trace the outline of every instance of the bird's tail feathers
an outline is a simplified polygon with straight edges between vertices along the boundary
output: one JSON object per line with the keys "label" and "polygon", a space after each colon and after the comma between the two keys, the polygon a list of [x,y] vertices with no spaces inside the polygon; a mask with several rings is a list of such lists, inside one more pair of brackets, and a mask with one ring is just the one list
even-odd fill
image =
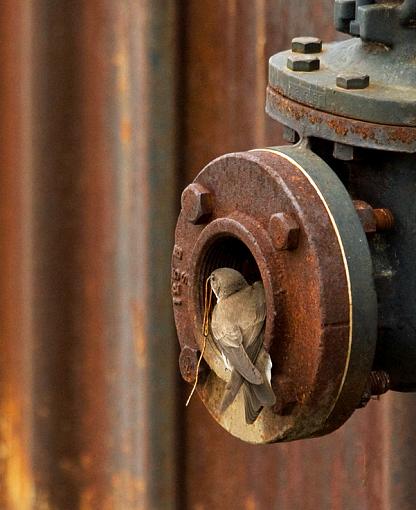
{"label": "bird's tail feathers", "polygon": [[269,381],[265,377],[263,384],[259,385],[252,385],[253,392],[254,392],[258,400],[264,407],[269,406],[273,406],[276,402],[276,397],[274,392]]}
{"label": "bird's tail feathers", "polygon": [[245,382],[243,386],[243,390],[245,414],[246,424],[252,424],[255,422],[264,406],[271,406],[275,404],[276,398],[269,382],[266,380],[260,385],[253,385]]}
{"label": "bird's tail feathers", "polygon": [[220,413],[222,414],[231,404],[235,399],[242,385],[243,385],[243,392],[245,412],[246,422],[250,424],[254,423],[260,413],[262,408],[266,406],[271,406],[275,404],[276,398],[267,375],[263,375],[263,382],[258,385],[252,384],[244,380],[240,373],[232,369],[230,381],[227,383],[226,388],[220,407]]}
{"label": "bird's tail feathers", "polygon": [[251,385],[245,383],[243,386],[244,405],[245,415],[245,419],[247,424],[253,424],[259,415],[262,409],[262,406],[252,389]]}
{"label": "bird's tail feathers", "polygon": [[229,407],[236,397],[239,390],[243,382],[243,378],[236,370],[232,370],[231,375],[230,381],[227,383],[225,392],[221,403],[220,410],[221,415]]}

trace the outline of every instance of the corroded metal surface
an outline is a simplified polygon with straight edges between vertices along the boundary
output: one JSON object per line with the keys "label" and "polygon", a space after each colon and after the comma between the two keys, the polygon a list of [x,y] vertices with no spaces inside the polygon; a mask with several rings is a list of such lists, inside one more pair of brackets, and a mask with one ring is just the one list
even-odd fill
{"label": "corroded metal surface", "polygon": [[1,162],[0,179],[0,353],[0,508],[7,510],[29,510],[33,508],[36,474],[33,469],[32,426],[32,396],[33,312],[31,306],[31,280],[32,248],[30,242],[31,220],[31,176],[30,167],[31,149],[29,141],[31,130],[30,113],[27,108],[30,95],[30,60],[29,51],[31,43],[30,21],[31,17],[30,1],[3,2],[0,12],[0,59],[2,63],[0,71],[0,158]]}
{"label": "corroded metal surface", "polygon": [[314,109],[284,96],[278,90],[268,87],[267,92],[266,111],[272,118],[292,128],[302,136],[313,136],[326,139],[345,144],[390,151],[398,151],[412,153],[416,152],[416,128],[407,126],[397,126],[377,124],[349,118]]}
{"label": "corroded metal surface", "polygon": [[[188,408],[182,412],[185,444],[183,507],[188,508],[225,510],[230,508],[304,510],[414,510],[415,486],[414,418],[415,395],[391,393],[387,396],[369,403],[364,410],[357,411],[343,427],[329,436],[312,440],[263,446],[248,445],[232,437],[212,419],[200,399],[194,398]],[[281,125],[260,114],[264,106],[264,84],[266,80],[266,60],[270,55],[288,48],[293,36],[314,35],[328,42],[337,38],[332,25],[333,1],[270,0],[243,3],[233,1],[193,0],[187,3],[184,63],[186,67],[184,82],[185,125],[183,158],[185,175],[182,188],[192,181],[200,169],[215,157],[228,152],[281,144]],[[188,385],[183,385],[183,406],[189,391]],[[391,205],[383,198],[375,206]],[[339,133],[339,139],[345,141],[347,134]],[[368,192],[367,202],[374,197]],[[389,182],[384,175],[379,179]]]}
{"label": "corroded metal surface", "polygon": [[[222,362],[210,342],[204,356],[212,371],[208,379],[199,385],[201,397],[215,418],[231,433],[248,441],[260,443],[289,440],[321,434],[332,430],[344,422],[359,404],[373,360],[376,328],[375,303],[370,256],[364,233],[354,207],[346,191],[326,164],[306,148],[294,147],[224,156],[209,164],[183,194],[195,197],[194,190],[202,191],[211,197],[210,216],[196,225],[187,200],[182,201],[183,208],[177,225],[172,263],[172,292],[177,329],[183,353],[192,349],[202,349],[201,331],[204,283],[211,272],[218,267],[233,267],[243,273],[250,283],[261,278],[265,287],[267,308],[265,343],[273,361],[272,384],[278,398],[280,411],[266,408],[253,426],[247,426],[240,416],[242,408],[238,399],[222,416],[219,411],[226,376]],[[285,229],[286,241],[277,240],[277,227]],[[292,231],[297,232],[295,244],[293,237]]]}
{"label": "corroded metal surface", "polygon": [[404,49],[402,45],[396,45],[392,48],[372,43],[364,43],[358,39],[347,40],[324,45],[322,51],[311,54],[301,54],[289,50],[273,55],[269,62],[269,84],[271,88],[278,90],[286,97],[319,110],[350,118],[376,123],[391,125],[416,126],[416,92],[413,85],[416,79],[416,75],[413,64],[413,58],[416,47],[416,40],[409,44],[409,48]]}
{"label": "corroded metal surface", "polygon": [[[175,347],[169,299],[169,257],[174,219],[175,161],[174,97],[175,11],[174,2],[92,1],[28,2],[3,1],[0,15],[1,39],[0,121],[1,187],[0,216],[1,294],[0,319],[1,337],[0,368],[0,509],[5,510],[148,509],[175,507],[176,493],[175,460]],[[153,140],[163,138],[163,148]]]}
{"label": "corroded metal surface", "polygon": [[378,296],[378,335],[375,368],[387,371],[390,377],[392,390],[413,391],[416,387],[416,346],[415,337],[416,315],[416,302],[410,298],[416,291],[416,284],[413,255],[415,248],[414,223],[412,219],[416,217],[416,205],[413,192],[415,188],[414,155],[408,154],[396,154],[392,152],[368,151],[358,166],[354,163],[349,184],[352,195],[376,207],[387,207],[393,216],[394,222],[391,217],[380,218],[385,227],[392,227],[387,230],[383,230],[372,233],[368,237],[374,265],[374,279]]}
{"label": "corroded metal surface", "polygon": [[[343,428],[323,438],[289,443],[261,446],[246,445],[229,435],[212,420],[202,403],[195,399],[192,405],[188,426],[193,431],[189,436],[187,459],[188,478],[187,493],[188,507],[226,509],[233,505],[241,508],[311,510],[318,508],[329,510],[386,510],[403,508],[411,510],[414,491],[410,478],[401,467],[401,459],[405,460],[407,469],[415,465],[409,449],[403,458],[407,442],[404,435],[395,435],[401,426],[407,423],[406,414],[393,414],[389,400],[383,404],[372,400],[366,409],[356,412]],[[401,482],[393,482],[393,464]],[[390,448],[394,445],[395,451],[402,456],[396,458]],[[399,494],[401,505],[393,503]],[[414,399],[408,399],[408,404],[414,403]],[[215,490],[210,489],[215,483]]]}

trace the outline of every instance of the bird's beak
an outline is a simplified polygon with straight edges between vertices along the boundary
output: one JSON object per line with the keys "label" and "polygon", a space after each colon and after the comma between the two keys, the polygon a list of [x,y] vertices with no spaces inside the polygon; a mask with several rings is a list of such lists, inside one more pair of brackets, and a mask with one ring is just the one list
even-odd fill
{"label": "bird's beak", "polygon": [[213,287],[212,282],[212,273],[208,278],[210,285],[212,291],[217,299],[218,299],[218,295],[215,288]]}
{"label": "bird's beak", "polygon": [[212,274],[207,278],[207,282],[209,282],[210,287],[213,292],[212,281]]}

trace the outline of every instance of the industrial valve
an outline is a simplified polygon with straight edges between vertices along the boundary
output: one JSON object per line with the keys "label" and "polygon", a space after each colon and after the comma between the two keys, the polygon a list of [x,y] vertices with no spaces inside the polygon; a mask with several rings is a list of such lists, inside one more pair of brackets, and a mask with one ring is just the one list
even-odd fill
{"label": "industrial valve", "polygon": [[[179,364],[183,379],[196,385],[198,394],[216,421],[232,434],[253,444],[286,441],[328,434],[343,424],[357,408],[365,406],[371,397],[388,391],[416,391],[416,280],[414,262],[416,247],[416,174],[414,169],[416,146],[416,0],[385,2],[336,0],[335,5],[335,26],[354,37],[340,42],[325,44],[315,37],[295,37],[291,50],[270,57],[266,113],[284,125],[288,146],[258,149],[222,156],[208,164],[182,193],[182,208],[178,220],[172,259],[172,294],[175,319],[181,350]],[[242,386],[250,384],[225,358],[214,327],[209,328],[204,338],[203,325],[206,318],[206,288],[212,274],[217,268],[231,268],[240,272],[249,287],[259,281],[264,289],[265,314],[261,340],[265,355],[271,359],[270,383],[275,397],[271,405],[265,405],[252,422],[246,421],[244,388],[238,386],[232,402],[224,409],[223,400],[236,373]],[[244,345],[242,332],[236,323],[230,345]],[[247,350],[254,372],[264,361]],[[213,308],[220,305],[213,296]]]}

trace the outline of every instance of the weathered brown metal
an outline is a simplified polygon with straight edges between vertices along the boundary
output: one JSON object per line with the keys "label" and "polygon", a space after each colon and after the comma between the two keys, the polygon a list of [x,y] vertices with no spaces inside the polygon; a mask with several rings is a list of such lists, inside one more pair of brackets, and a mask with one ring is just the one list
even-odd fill
{"label": "weathered brown metal", "polygon": [[300,228],[294,216],[283,212],[279,212],[271,216],[268,227],[268,231],[275,247],[279,250],[292,250],[298,247],[299,242]]}
{"label": "weathered brown metal", "polygon": [[[180,363],[185,380],[194,381],[195,374],[189,375],[189,367],[196,369],[196,350],[202,350],[201,336],[205,281],[213,270],[219,267],[233,267],[243,273],[249,283],[262,279],[266,294],[267,311],[264,343],[271,356],[273,364],[272,385],[278,397],[277,414],[266,408],[253,426],[248,426],[242,418],[242,408],[238,398],[223,415],[219,410],[228,374],[211,340],[203,355],[211,370],[209,377],[198,385],[201,397],[217,421],[233,434],[248,441],[259,443],[290,440],[322,434],[333,430],[346,420],[359,404],[373,361],[376,334],[375,303],[370,256],[361,224],[348,194],[324,162],[306,148],[298,147],[227,155],[209,164],[183,193],[182,211],[177,224],[174,253],[172,259],[172,292],[177,330],[182,349]],[[196,226],[194,202],[200,200],[201,191],[210,198],[209,217]],[[185,363],[187,352],[194,352],[193,362]],[[372,330],[360,329],[362,320]],[[358,288],[353,278],[360,280]],[[307,160],[309,167],[301,167]]]}
{"label": "weathered brown metal", "polygon": [[[199,398],[194,398],[183,414],[186,446],[184,464],[184,508],[213,509],[235,508],[260,509],[264,508],[354,510],[413,510],[416,493],[414,478],[416,459],[413,441],[415,395],[391,393],[377,401],[370,401],[366,408],[357,412],[341,429],[326,437],[293,443],[262,446],[248,445],[227,434],[210,416]],[[200,169],[215,157],[228,152],[281,144],[282,127],[261,114],[264,104],[264,84],[267,80],[266,60],[271,54],[289,48],[292,36],[315,35],[326,41],[334,40],[336,35],[332,27],[333,2],[329,0],[307,2],[303,0],[242,2],[213,0],[192,0],[186,3],[185,66],[184,90],[185,132],[183,159],[185,175],[183,188],[192,181]],[[184,385],[183,406],[189,391],[188,385]]]}
{"label": "weathered brown metal", "polygon": [[373,211],[375,216],[376,222],[376,228],[379,230],[391,230],[394,226],[395,222],[393,213],[387,208],[374,208]]}
{"label": "weathered brown metal", "polygon": [[187,220],[194,224],[203,223],[212,212],[212,199],[211,195],[207,189],[200,185],[194,183],[191,184],[183,191],[181,200],[182,210],[183,210]]}
{"label": "weathered brown metal", "polygon": [[30,141],[31,127],[29,107],[30,99],[30,88],[31,2],[24,0],[20,2],[4,1],[0,13],[0,59],[2,63],[0,69],[0,227],[0,439],[1,446],[0,465],[0,508],[28,510],[32,508],[35,491],[35,474],[33,468],[32,442],[33,438],[32,376],[33,334],[33,311],[31,307],[32,266],[31,225],[31,170],[30,166],[31,150]]}
{"label": "weathered brown metal", "polygon": [[[177,72],[181,72],[181,116],[174,132],[183,130],[181,154],[184,187],[207,162],[226,152],[281,143],[281,126],[262,115],[268,55],[287,48],[293,35],[313,34],[333,41],[332,1],[270,0],[239,2],[232,0],[192,0],[181,3],[180,25],[183,43],[179,66],[173,66],[174,36],[173,2],[87,1],[36,2],[4,0],[1,11],[0,150],[2,166],[0,174],[1,335],[0,376],[1,423],[0,508],[10,509],[47,508],[48,493],[53,492],[55,508],[76,508],[77,495],[84,494],[83,508],[111,508],[110,491],[125,493],[117,499],[118,508],[165,508],[174,505],[172,494],[181,486],[181,509],[276,508],[314,510],[413,510],[416,498],[414,429],[415,395],[391,393],[356,413],[343,428],[326,437],[295,443],[252,447],[230,436],[213,421],[197,397],[184,409],[189,389],[184,384],[182,404],[174,411],[172,372],[176,370],[176,359],[169,361],[174,342],[163,317],[170,312],[167,266],[170,253],[171,205],[165,194],[175,191],[169,170],[172,160],[172,86]],[[120,233],[124,219],[139,236],[131,241],[131,264],[140,266],[140,306],[125,306],[123,290],[133,279],[117,242],[106,244],[115,225],[104,227],[102,192],[110,193],[108,166],[99,167],[110,155],[114,163],[114,182],[121,178],[126,160],[147,172],[129,171],[130,205],[140,201],[140,214],[123,215],[110,213]],[[31,298],[34,261],[38,268],[45,252],[62,243],[83,195],[84,201],[74,228],[83,232],[82,240],[71,234],[67,253],[62,247],[55,257],[57,266],[41,273],[62,300],[66,292],[70,303],[76,300],[68,289],[84,288],[89,299],[69,309],[65,315],[57,305],[49,312],[60,335],[48,335],[51,344],[41,339],[47,328],[40,328],[39,304]],[[78,196],[70,179],[60,181],[68,193],[65,226],[48,234],[60,203],[47,211],[37,228],[36,251],[32,244],[32,183],[37,179],[37,212],[43,200],[48,205],[64,169],[80,177]],[[52,123],[44,142],[44,152],[58,151],[55,142],[80,120],[79,103],[92,131],[77,131],[74,142],[67,138],[58,146],[61,156],[44,168],[39,160],[34,174],[31,163],[32,131],[42,132],[49,100],[50,110],[59,110],[61,121]],[[141,120],[140,125],[112,124],[121,117],[102,114],[92,96],[101,90],[113,114],[127,82],[141,98],[130,117]],[[125,149],[111,153],[98,142],[109,132],[122,134],[122,148],[140,142],[128,158]],[[135,54],[133,60],[114,59],[111,77],[96,72],[108,61],[115,42],[130,49],[116,55]],[[67,166],[60,163],[76,149],[97,169],[85,179],[77,161]],[[38,383],[49,378],[56,386],[54,405],[38,406],[49,385],[32,385],[34,365]],[[78,324],[78,309],[91,328],[79,340],[65,330],[67,323]],[[87,242],[89,259],[84,254],[82,274],[72,270],[63,282],[56,275],[68,270],[68,261],[82,255]],[[122,442],[113,434],[101,434],[117,421],[122,429],[130,423],[130,441]],[[71,72],[42,75],[48,66],[63,70],[70,56],[63,51],[63,40],[69,37],[65,47],[73,46]],[[48,87],[34,117],[27,104],[36,105],[40,97],[30,93],[32,81]],[[88,454],[79,465],[67,461],[71,441]],[[180,483],[175,487],[172,444],[182,446],[179,462]],[[112,39],[102,34],[124,12],[124,24]],[[136,507],[131,501],[129,473],[135,469],[144,475],[135,481]],[[42,60],[32,53],[33,42],[44,34],[45,44]],[[180,442],[174,442],[171,414],[179,415],[181,422]],[[149,174],[155,178],[153,208],[147,209]],[[104,425],[93,412],[101,403],[110,416]],[[111,265],[107,273],[105,299],[97,299],[104,285],[103,258]],[[65,345],[41,364],[42,354],[54,344]],[[128,324],[134,324],[135,352],[126,340]],[[68,406],[67,373],[73,374],[72,407]],[[39,254],[41,229],[51,242]],[[48,324],[45,310],[54,301],[42,298],[43,324]],[[141,367],[140,377],[126,361],[130,355]],[[139,227],[144,218],[152,218],[152,227]],[[68,441],[65,437],[66,423],[72,423]],[[154,414],[150,424],[145,417],[150,407]],[[146,246],[153,231],[154,250]],[[49,439],[45,422],[56,432]],[[33,452],[44,461],[33,464]],[[112,315],[114,301],[123,302]],[[70,488],[64,501],[62,485]],[[103,345],[104,330],[108,331],[108,341]],[[38,9],[36,26],[31,16]],[[106,356],[106,369],[98,361]],[[36,435],[32,420],[36,412]],[[89,206],[88,224],[85,210]]]}
{"label": "weathered brown metal", "polygon": [[354,205],[361,222],[366,233],[374,233],[377,231],[389,230],[393,228],[394,224],[394,217],[391,211],[386,208],[374,208],[369,204],[361,200],[354,200]]}
{"label": "weathered brown metal", "polygon": [[294,129],[302,136],[315,136],[346,144],[383,150],[393,150],[405,152],[416,152],[416,128],[407,126],[385,125],[348,118],[315,109],[288,98],[269,86],[267,90],[267,98],[266,109],[271,117]]}
{"label": "weathered brown metal", "polygon": [[0,245],[1,263],[0,442],[0,507],[5,510],[48,509],[101,509],[174,508],[176,499],[175,386],[176,353],[169,302],[169,259],[175,208],[175,111],[176,3],[99,0],[50,2],[42,0],[35,2],[3,1],[0,18],[2,36],[0,41],[1,161]]}

